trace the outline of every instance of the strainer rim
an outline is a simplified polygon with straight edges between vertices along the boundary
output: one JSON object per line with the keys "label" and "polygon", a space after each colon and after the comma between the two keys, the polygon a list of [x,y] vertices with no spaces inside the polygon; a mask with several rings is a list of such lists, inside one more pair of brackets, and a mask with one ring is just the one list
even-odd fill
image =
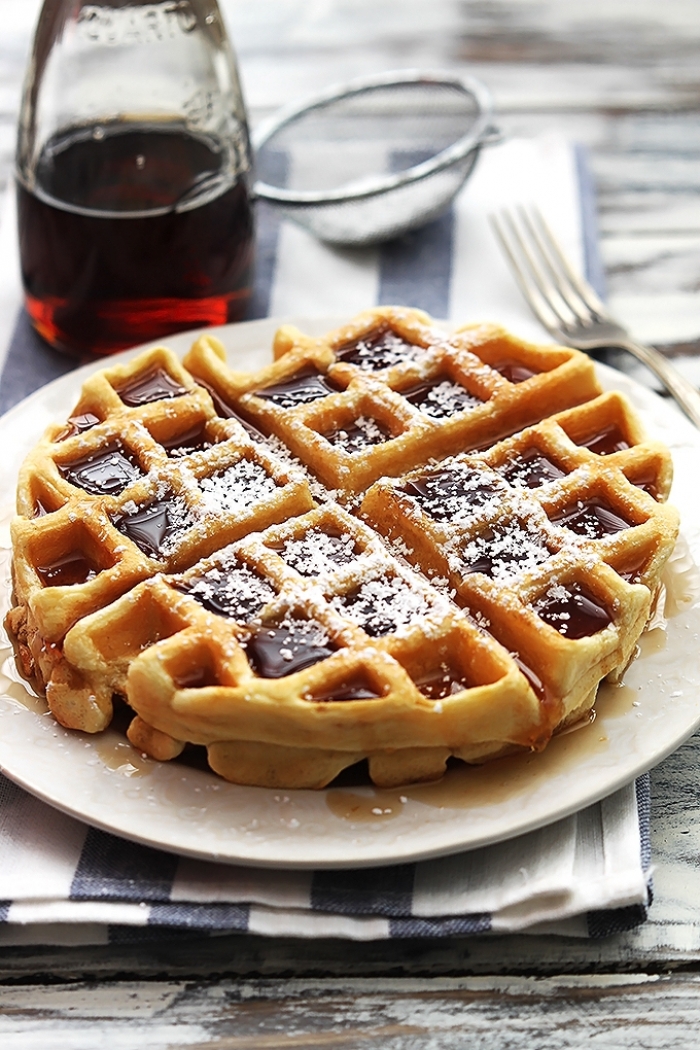
{"label": "strainer rim", "polygon": [[459,89],[473,97],[477,107],[474,123],[471,129],[453,143],[430,158],[397,173],[383,174],[348,183],[335,189],[319,191],[299,191],[273,186],[261,180],[256,180],[252,189],[255,196],[280,204],[319,205],[331,203],[345,203],[369,198],[423,179],[456,163],[482,144],[493,132],[493,106],[490,93],[484,84],[475,77],[442,72],[407,69],[360,77],[332,85],[320,92],[284,107],[261,124],[252,136],[253,150],[258,151],[283,127],[304,114],[334,101],[368,92],[374,89],[404,84],[420,83],[448,85]]}

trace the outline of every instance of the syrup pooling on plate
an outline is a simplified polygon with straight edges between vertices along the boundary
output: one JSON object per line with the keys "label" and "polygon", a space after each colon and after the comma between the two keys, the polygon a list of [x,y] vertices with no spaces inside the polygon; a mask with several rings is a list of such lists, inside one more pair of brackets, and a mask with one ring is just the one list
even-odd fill
{"label": "syrup pooling on plate", "polygon": [[435,521],[455,523],[468,520],[479,509],[501,500],[503,488],[498,483],[498,479],[490,477],[467,464],[452,461],[449,466],[432,471],[408,482],[402,491],[416,500],[424,513]]}
{"label": "syrup pooling on plate", "polygon": [[253,671],[262,678],[278,679],[303,670],[329,657],[337,650],[337,646],[332,642],[323,626],[312,619],[290,615],[281,622],[261,626],[253,632],[248,640],[242,643]]}
{"label": "syrup pooling on plate", "polygon": [[270,401],[284,408],[292,408],[298,405],[307,404],[319,399],[338,392],[340,388],[332,384],[328,378],[311,365],[299,371],[284,382],[253,391],[254,395],[259,398]]}
{"label": "syrup pooling on plate", "polygon": [[415,590],[404,580],[397,576],[382,576],[363,582],[359,588],[347,594],[334,597],[331,603],[336,610],[359,626],[372,637],[382,637],[418,622],[430,611],[429,603],[423,594]]}
{"label": "syrup pooling on plate", "polygon": [[260,464],[252,460],[241,458],[236,463],[221,471],[199,480],[199,487],[202,492],[205,510],[209,513],[218,515],[242,513],[261,501],[274,495],[279,486]]}
{"label": "syrup pooling on plate", "polygon": [[424,414],[434,419],[445,419],[455,414],[472,409],[483,403],[481,399],[471,393],[462,386],[443,375],[432,380],[421,383],[401,391],[402,396],[410,403]]}
{"label": "syrup pooling on plate", "polygon": [[497,468],[508,483],[517,488],[536,488],[551,481],[555,481],[565,476],[567,472],[560,467],[537,447],[531,447],[515,454],[509,461]]}
{"label": "syrup pooling on plate", "polygon": [[63,464],[58,464],[59,471],[67,481],[93,495],[105,495],[114,496],[118,495],[133,482],[142,477],[144,473],[135,458],[119,441],[115,442],[95,452]]}
{"label": "syrup pooling on plate", "polygon": [[545,537],[535,522],[518,519],[489,527],[464,545],[460,553],[460,570],[465,573],[480,573],[497,580],[531,570],[546,561],[552,555]]}
{"label": "syrup pooling on plate", "polygon": [[179,384],[162,368],[157,366],[135,376],[126,383],[115,387],[117,393],[126,406],[133,407],[139,407],[155,401],[175,398],[187,393],[186,389]]}
{"label": "syrup pooling on plate", "polygon": [[207,610],[245,624],[255,619],[261,611],[275,596],[276,592],[270,582],[246,565],[238,561],[234,555],[230,554],[217,560],[216,564],[201,573],[196,573],[184,581],[176,583],[177,588],[192,596]]}
{"label": "syrup pooling on plate", "polygon": [[567,585],[553,584],[532,607],[542,620],[557,630],[561,635],[574,640],[593,635],[612,623],[612,616],[609,610],[585,588],[578,584]]}
{"label": "syrup pooling on plate", "polygon": [[323,434],[324,438],[333,445],[350,454],[354,454],[374,445],[380,444],[391,439],[392,435],[388,428],[374,418],[366,416],[360,416],[353,422],[344,427],[335,429]]}
{"label": "syrup pooling on plate", "polygon": [[388,326],[380,326],[359,339],[336,348],[336,360],[354,364],[365,371],[381,371],[422,357],[426,352],[424,347],[408,341]]}
{"label": "syrup pooling on plate", "polygon": [[578,500],[574,505],[564,508],[551,517],[551,521],[555,524],[563,526],[584,538],[593,539],[600,539],[627,529],[633,524],[612,509],[609,504],[601,499]]}
{"label": "syrup pooling on plate", "polygon": [[171,493],[140,507],[126,505],[123,509],[124,513],[113,519],[113,524],[125,536],[131,540],[149,557],[167,556],[172,553],[180,537],[195,524],[195,520],[185,501]]}
{"label": "syrup pooling on plate", "polygon": [[334,535],[319,529],[311,529],[301,537],[292,539],[277,548],[280,555],[287,564],[302,576],[311,577],[333,571],[352,562],[357,557],[357,548],[354,538],[349,535]]}

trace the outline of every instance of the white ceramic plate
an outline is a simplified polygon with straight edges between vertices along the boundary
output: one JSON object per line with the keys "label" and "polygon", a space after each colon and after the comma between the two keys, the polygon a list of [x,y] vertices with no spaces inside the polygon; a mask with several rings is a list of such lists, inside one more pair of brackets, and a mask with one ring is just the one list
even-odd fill
{"label": "white ceramic plate", "polygon": [[[700,454],[700,434],[670,405],[616,372],[600,369],[604,385],[625,390],[640,411],[650,432],[673,448],[676,473],[673,498],[684,519],[682,541],[668,571],[667,625],[648,632],[621,688],[602,688],[595,723],[554,740],[543,753],[495,761],[483,767],[452,769],[440,783],[384,792],[368,787],[286,792],[230,785],[210,774],[176,764],[159,764],[140,757],[114,730],[94,737],[61,729],[47,712],[44,701],[30,695],[17,673],[7,643],[0,657],[0,767],[7,776],[43,800],[80,819],[128,838],[182,854],[242,864],[284,867],[352,867],[396,863],[460,851],[509,838],[565,816],[605,796],[663,759],[700,725],[700,664],[697,657],[700,628],[699,575],[693,561],[700,561],[700,486],[696,475]],[[18,466],[50,420],[65,419],[87,374],[103,365],[97,362],[45,387],[0,419],[0,493],[5,506],[12,506]],[[278,322],[269,320],[216,329],[236,367],[250,370],[268,362],[271,336]],[[332,319],[297,322],[307,331],[320,333],[338,322]],[[0,595],[9,603],[9,554],[5,550]],[[182,353],[192,344],[192,332],[168,339],[171,348]],[[6,549],[8,514],[1,528]],[[131,350],[112,361],[134,356]]]}

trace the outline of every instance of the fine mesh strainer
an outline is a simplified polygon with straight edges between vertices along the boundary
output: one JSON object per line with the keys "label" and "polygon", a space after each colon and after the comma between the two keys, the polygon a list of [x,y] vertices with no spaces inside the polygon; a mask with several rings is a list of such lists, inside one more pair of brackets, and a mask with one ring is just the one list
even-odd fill
{"label": "fine mesh strainer", "polygon": [[254,137],[257,177],[254,194],[270,203],[325,242],[359,246],[385,241],[440,215],[470,175],[482,146],[501,137],[492,124],[492,104],[487,90],[477,79],[410,70],[395,72],[350,81],[284,109],[260,127]]}

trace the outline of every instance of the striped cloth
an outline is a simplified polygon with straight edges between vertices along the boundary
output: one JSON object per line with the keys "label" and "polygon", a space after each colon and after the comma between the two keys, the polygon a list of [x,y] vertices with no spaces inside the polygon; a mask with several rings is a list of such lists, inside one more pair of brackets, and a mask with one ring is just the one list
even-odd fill
{"label": "striped cloth", "polygon": [[[627,929],[644,921],[650,897],[649,789],[646,777],[582,812],[517,839],[447,858],[366,870],[301,872],[253,869],[197,861],[128,842],[69,818],[30,796],[0,775],[0,944],[85,944],[158,936],[168,931],[237,931],[268,935],[365,939],[442,936],[524,931],[596,937]],[[596,239],[594,201],[582,154],[556,137],[511,141],[485,152],[472,179],[448,213],[423,228],[378,248],[354,250],[329,249],[260,204],[258,218],[258,267],[250,317],[348,316],[376,302],[421,307],[433,315],[461,322],[496,319],[527,338],[544,336],[520,299],[488,227],[486,215],[493,207],[516,200],[540,202],[567,249],[602,292]],[[76,363],[47,348],[35,335],[21,307],[12,201],[8,199],[0,228],[0,410],[5,411],[23,397],[73,368]]]}

